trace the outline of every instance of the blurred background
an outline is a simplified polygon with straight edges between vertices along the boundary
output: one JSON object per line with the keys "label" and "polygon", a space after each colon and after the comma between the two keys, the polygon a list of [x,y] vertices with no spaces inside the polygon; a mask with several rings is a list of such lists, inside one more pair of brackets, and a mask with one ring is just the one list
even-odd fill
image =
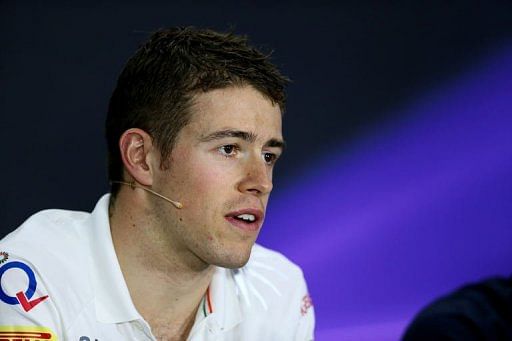
{"label": "blurred background", "polygon": [[149,33],[163,26],[192,25],[247,34],[254,45],[273,53],[273,61],[292,79],[284,125],[288,147],[275,172],[275,188],[259,243],[282,252],[303,268],[316,307],[318,340],[397,340],[416,312],[433,299],[468,282],[512,272],[512,3],[459,1],[404,2],[180,1],[0,1],[0,133],[3,139],[1,172],[3,198],[0,210],[0,238],[14,229],[30,215],[44,208],[62,208],[91,211],[100,195],[108,190],[103,126],[108,100],[124,63]]}

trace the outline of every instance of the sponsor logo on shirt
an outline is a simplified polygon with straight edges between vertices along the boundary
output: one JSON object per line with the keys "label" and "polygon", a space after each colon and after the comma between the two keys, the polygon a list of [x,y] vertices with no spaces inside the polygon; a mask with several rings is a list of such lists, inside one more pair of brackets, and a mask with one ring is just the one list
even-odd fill
{"label": "sponsor logo on shirt", "polygon": [[313,306],[313,302],[309,294],[307,294],[303,297],[302,302],[301,309],[301,313],[303,316],[307,314],[308,310]]}
{"label": "sponsor logo on shirt", "polygon": [[29,341],[48,340],[55,341],[58,339],[55,335],[50,329],[45,327],[31,326],[0,326],[0,341]]}
{"label": "sponsor logo on shirt", "polygon": [[[31,310],[39,304],[48,298],[48,295],[32,299],[37,287],[37,283],[35,275],[33,270],[26,264],[22,262],[18,261],[12,261],[5,264],[0,267],[0,300],[8,304],[12,305],[16,305],[20,304],[25,312],[29,312]],[[8,269],[19,269],[25,272],[28,278],[28,288],[24,291],[20,291],[16,293],[16,296],[11,296],[6,293],[2,287],[2,278]]]}
{"label": "sponsor logo on shirt", "polygon": [[6,262],[8,260],[9,256],[7,252],[1,251],[0,254],[0,264],[2,264]]}

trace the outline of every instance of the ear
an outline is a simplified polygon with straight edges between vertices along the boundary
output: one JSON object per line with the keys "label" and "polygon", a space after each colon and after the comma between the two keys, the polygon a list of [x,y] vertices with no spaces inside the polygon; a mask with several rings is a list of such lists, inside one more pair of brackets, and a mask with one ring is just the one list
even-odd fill
{"label": "ear", "polygon": [[147,186],[151,186],[153,181],[153,172],[151,160],[152,154],[154,150],[151,136],[142,129],[132,128],[125,131],[119,140],[119,145],[121,156],[126,172],[138,183]]}

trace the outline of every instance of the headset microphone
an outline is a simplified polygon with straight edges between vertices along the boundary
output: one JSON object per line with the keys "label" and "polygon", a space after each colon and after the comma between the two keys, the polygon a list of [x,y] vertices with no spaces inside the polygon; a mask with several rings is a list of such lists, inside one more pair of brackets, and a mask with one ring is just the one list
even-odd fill
{"label": "headset microphone", "polygon": [[130,186],[132,189],[139,188],[144,190],[167,201],[173,204],[176,208],[180,209],[183,208],[183,204],[179,202],[175,201],[172,200],[166,197],[161,194],[154,191],[144,186],[139,185],[135,183],[135,181],[128,182],[120,181],[111,181],[111,183],[116,183]]}

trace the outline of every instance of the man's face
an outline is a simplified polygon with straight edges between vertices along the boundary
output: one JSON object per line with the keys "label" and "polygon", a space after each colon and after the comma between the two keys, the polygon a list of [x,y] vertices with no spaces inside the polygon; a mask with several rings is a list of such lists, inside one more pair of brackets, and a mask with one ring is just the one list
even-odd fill
{"label": "man's face", "polygon": [[205,263],[230,268],[241,267],[246,263],[263,222],[267,204],[272,187],[272,173],[275,160],[281,155],[283,144],[280,109],[251,86],[219,89],[200,94],[195,97],[190,123],[179,133],[169,161],[169,168],[164,170],[157,169],[152,188],[173,199],[181,202],[184,206],[181,210],[158,198],[153,199],[160,226],[170,245],[180,256],[196,258]]}

